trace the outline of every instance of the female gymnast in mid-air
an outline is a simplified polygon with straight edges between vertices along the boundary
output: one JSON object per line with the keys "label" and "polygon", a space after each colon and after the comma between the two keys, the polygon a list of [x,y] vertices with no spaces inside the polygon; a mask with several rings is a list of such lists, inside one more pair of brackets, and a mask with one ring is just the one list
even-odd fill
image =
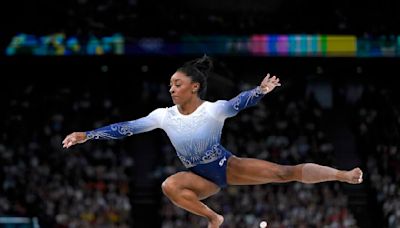
{"label": "female gymnast in mid-air", "polygon": [[174,204],[190,212],[208,218],[208,228],[217,228],[223,223],[224,217],[212,210],[201,201],[219,192],[221,188],[231,185],[253,185],[296,181],[304,183],[316,183],[328,181],[339,181],[354,184],[362,183],[362,171],[358,168],[347,171],[311,163],[293,165],[281,165],[258,159],[237,157],[220,144],[221,134],[225,119],[237,115],[241,110],[255,105],[262,99],[264,95],[271,92],[276,87],[281,85],[278,77],[267,75],[258,86],[250,90],[242,92],[230,100],[219,100],[215,102],[211,102],[204,100],[207,87],[207,78],[212,69],[212,62],[209,57],[205,56],[185,63],[170,77],[170,93],[174,106],[165,108],[158,108],[145,117],[130,121],[116,123],[93,130],[82,132],[74,132],[65,137],[62,143],[64,148],[90,140],[103,139],[118,139],[135,134],[150,131],[157,128],[161,128],[165,131],[174,147],[179,158],[187,169],[170,176],[162,183],[162,191]]}

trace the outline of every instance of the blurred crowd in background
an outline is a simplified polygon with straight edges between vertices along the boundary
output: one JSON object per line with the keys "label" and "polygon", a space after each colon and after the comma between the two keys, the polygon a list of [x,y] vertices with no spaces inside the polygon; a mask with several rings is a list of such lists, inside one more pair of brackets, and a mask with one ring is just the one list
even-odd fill
{"label": "blurred crowd in background", "polygon": [[352,118],[352,123],[358,142],[360,152],[365,156],[366,168],[369,176],[371,187],[374,189],[377,202],[383,213],[385,227],[398,227],[400,224],[400,167],[399,138],[400,134],[399,130],[400,122],[400,103],[396,94],[399,92],[384,88],[380,88],[373,85],[368,85],[363,90],[363,96],[352,108],[353,113]]}
{"label": "blurred crowd in background", "polygon": [[56,2],[47,0],[36,2],[18,0],[5,3],[7,17],[15,23],[5,26],[6,30],[14,33],[18,32],[33,33],[41,35],[63,32],[69,35],[79,36],[98,35],[108,35],[119,32],[129,37],[158,36],[173,38],[180,35],[189,34],[199,35],[214,34],[231,35],[268,34],[302,34],[306,33],[317,34],[350,34],[361,35],[365,33],[372,34],[385,34],[398,33],[399,29],[397,25],[400,18],[397,13],[400,6],[397,2],[389,1],[379,4],[375,1],[337,1],[333,2],[280,0],[267,1],[253,0],[248,1],[238,0],[233,4],[229,1],[214,2],[209,0],[200,2],[191,0],[184,1],[130,0],[116,2],[109,0],[93,1],[83,0],[61,1]]}

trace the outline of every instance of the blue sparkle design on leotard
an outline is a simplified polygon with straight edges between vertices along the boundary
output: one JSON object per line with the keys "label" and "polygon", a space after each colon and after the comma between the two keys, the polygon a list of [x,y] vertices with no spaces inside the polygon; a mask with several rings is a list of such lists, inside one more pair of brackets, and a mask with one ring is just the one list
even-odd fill
{"label": "blue sparkle design on leotard", "polygon": [[187,168],[193,167],[199,164],[205,164],[221,158],[224,149],[220,144],[222,129],[226,118],[232,117],[242,110],[255,105],[264,95],[259,87],[241,93],[229,101],[221,100],[214,102],[205,102],[201,105],[192,113],[188,115],[184,115],[179,112],[177,106],[156,109],[147,116],[135,120],[117,123],[86,132],[88,139],[118,139],[159,128],[164,130],[167,134],[176,151],[178,157]]}

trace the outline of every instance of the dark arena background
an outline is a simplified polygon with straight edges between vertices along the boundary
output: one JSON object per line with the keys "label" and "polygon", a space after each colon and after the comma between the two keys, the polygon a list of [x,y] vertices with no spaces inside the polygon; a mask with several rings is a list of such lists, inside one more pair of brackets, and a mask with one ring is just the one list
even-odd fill
{"label": "dark arena background", "polygon": [[283,85],[264,98],[257,106],[243,111],[233,118],[227,119],[222,135],[222,143],[237,156],[258,158],[281,164],[292,165],[309,161],[345,170],[358,166],[364,171],[364,182],[359,185],[331,182],[309,185],[295,182],[254,186],[231,186],[204,201],[213,209],[225,217],[223,228],[259,228],[262,221],[267,221],[269,227],[306,227],[353,228],[400,227],[400,163],[399,144],[400,106],[398,82],[400,61],[400,3],[396,1],[339,1],[255,0],[221,1],[89,0],[34,1],[16,0],[1,2],[2,23],[0,34],[0,105],[0,227],[58,227],[149,227],[154,228],[207,227],[206,219],[192,215],[174,205],[162,194],[161,183],[170,175],[184,169],[165,133],[159,129],[119,140],[91,141],[66,149],[62,148],[62,139],[71,132],[89,130],[112,123],[141,118],[156,108],[173,106],[168,90],[170,77],[184,62],[207,54],[215,59],[215,73],[209,79],[208,100],[230,99],[241,91],[258,85],[267,73],[279,76]]}

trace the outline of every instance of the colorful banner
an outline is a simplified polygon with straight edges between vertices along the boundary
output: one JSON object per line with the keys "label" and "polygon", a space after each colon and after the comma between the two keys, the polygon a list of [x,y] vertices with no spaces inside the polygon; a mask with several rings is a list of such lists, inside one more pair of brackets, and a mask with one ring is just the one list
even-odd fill
{"label": "colorful banner", "polygon": [[73,37],[66,37],[63,33],[59,33],[39,37],[27,34],[20,34],[13,37],[5,52],[7,56],[18,55],[45,55],[49,56],[66,55],[190,55],[195,54],[228,55],[273,56],[328,57],[346,57],[350,56],[363,57],[388,57],[400,55],[400,36],[358,37],[351,35],[320,35],[298,34],[285,35],[279,34],[256,34],[249,36],[183,36],[175,42],[171,42],[159,37],[152,37],[136,39],[129,38],[130,42],[126,42],[126,38],[120,34],[115,34],[110,36],[100,37],[91,36],[84,40]]}

